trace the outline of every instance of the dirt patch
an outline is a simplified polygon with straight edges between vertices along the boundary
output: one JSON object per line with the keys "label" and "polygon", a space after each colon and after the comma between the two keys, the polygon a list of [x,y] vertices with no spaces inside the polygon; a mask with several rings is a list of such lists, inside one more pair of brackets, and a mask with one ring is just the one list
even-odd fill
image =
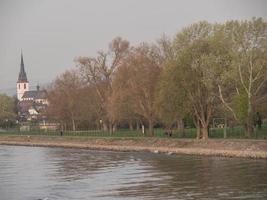
{"label": "dirt patch", "polygon": [[158,153],[179,154],[202,155],[236,157],[259,158],[263,158],[267,159],[267,140],[238,140],[210,139],[206,141],[191,139],[154,138],[103,138],[83,137],[85,138],[77,137],[62,137],[40,136],[0,136],[0,144],[11,145],[43,146],[56,147],[62,147],[81,148],[105,150],[126,151],[146,151]]}

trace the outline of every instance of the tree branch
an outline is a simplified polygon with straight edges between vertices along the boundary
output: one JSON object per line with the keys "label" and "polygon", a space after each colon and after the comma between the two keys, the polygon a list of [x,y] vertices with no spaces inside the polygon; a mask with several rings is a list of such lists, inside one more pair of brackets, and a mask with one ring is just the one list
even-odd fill
{"label": "tree branch", "polygon": [[240,63],[238,67],[239,71],[239,74],[241,82],[241,83],[243,87],[247,93],[248,95],[249,93],[249,92],[244,82],[241,70],[241,68]]}
{"label": "tree branch", "polygon": [[227,109],[228,107],[228,111],[229,109],[232,113],[235,119],[237,120],[237,119],[236,115],[234,111],[226,102],[223,97],[221,87],[222,86],[218,85],[219,93],[219,95],[220,99],[225,106]]}

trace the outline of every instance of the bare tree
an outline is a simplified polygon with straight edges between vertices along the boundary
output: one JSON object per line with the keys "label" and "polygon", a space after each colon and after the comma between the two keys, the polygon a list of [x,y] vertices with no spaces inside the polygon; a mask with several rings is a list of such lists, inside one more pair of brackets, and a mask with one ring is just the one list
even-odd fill
{"label": "bare tree", "polygon": [[70,122],[73,131],[77,130],[76,129],[76,123],[80,116],[79,101],[81,93],[80,90],[82,86],[82,84],[78,75],[77,71],[73,70],[69,71],[67,71],[57,78],[51,85],[48,91],[48,95],[49,103],[48,112],[49,116],[53,116],[53,118],[67,124]]}
{"label": "bare tree", "polygon": [[148,123],[149,130],[149,134],[153,136],[153,129],[156,117],[155,100],[155,95],[156,87],[161,69],[160,68],[157,52],[155,46],[146,44],[144,44],[132,49],[130,54],[125,61],[125,63],[119,68],[115,78],[115,82],[122,82],[125,84],[115,84],[119,86],[116,90],[125,91],[123,92],[129,94],[125,96],[131,100],[127,100],[132,103],[131,109],[135,114],[140,116],[146,119]]}
{"label": "bare tree", "polygon": [[88,85],[94,86],[99,97],[101,104],[101,119],[103,122],[104,128],[105,130],[109,129],[112,132],[114,124],[114,121],[108,117],[108,107],[110,99],[113,89],[112,83],[113,77],[117,67],[121,65],[123,60],[127,54],[129,49],[129,42],[119,37],[117,37],[110,43],[109,48],[107,52],[102,51],[97,53],[99,54],[95,57],[80,57],[75,60],[82,76]]}

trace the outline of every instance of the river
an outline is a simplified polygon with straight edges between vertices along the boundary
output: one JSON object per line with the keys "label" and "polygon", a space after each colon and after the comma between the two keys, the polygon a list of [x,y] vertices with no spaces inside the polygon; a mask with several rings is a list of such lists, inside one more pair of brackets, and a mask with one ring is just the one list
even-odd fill
{"label": "river", "polygon": [[12,146],[0,145],[0,200],[62,200],[75,199],[79,200],[90,199],[164,199],[248,199],[267,199],[267,160],[261,160],[215,157],[155,154],[139,152],[118,152],[85,150],[79,149],[34,147]]}

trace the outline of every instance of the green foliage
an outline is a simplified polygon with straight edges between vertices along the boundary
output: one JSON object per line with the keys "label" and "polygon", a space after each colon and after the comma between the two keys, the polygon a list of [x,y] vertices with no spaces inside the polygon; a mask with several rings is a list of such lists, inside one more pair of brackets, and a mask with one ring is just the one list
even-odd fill
{"label": "green foliage", "polygon": [[195,123],[194,125],[192,114],[188,113],[186,113],[184,117],[184,121],[186,129],[187,128],[194,128],[195,127]]}
{"label": "green foliage", "polygon": [[165,68],[161,76],[160,80],[158,84],[157,97],[156,101],[157,113],[161,121],[167,127],[171,127],[180,117],[180,119],[184,117],[185,113],[188,112],[188,107],[186,99],[185,91],[180,89],[181,88],[179,84],[175,79],[175,75],[173,72],[172,64],[170,63],[165,65]]}
{"label": "green foliage", "polygon": [[248,99],[246,94],[244,93],[243,93],[239,95],[235,95],[233,99],[233,103],[235,112],[239,122],[244,123],[245,123],[248,113]]}
{"label": "green foliage", "polygon": [[264,111],[263,102],[266,102],[266,92],[265,90],[267,82],[267,32],[267,23],[261,18],[253,18],[250,20],[241,21],[233,20],[221,25],[222,31],[227,39],[231,44],[228,50],[232,52],[232,66],[225,72],[222,84],[224,100],[233,105],[235,116],[239,122],[243,123],[247,128],[246,132],[249,138],[252,134],[253,119],[252,121],[251,119],[254,114],[253,111],[258,110]]}
{"label": "green foliage", "polygon": [[15,104],[13,98],[10,97],[4,94],[0,94],[0,123],[2,124],[6,123],[6,121],[14,120],[16,117],[16,113],[14,112],[15,108]]}
{"label": "green foliage", "polygon": [[215,108],[219,101],[218,96],[218,85],[225,72],[230,67],[232,58],[229,49],[229,43],[224,36],[220,29],[215,25],[201,22],[191,26],[184,30],[176,36],[176,40],[174,40],[174,51],[176,56],[173,62],[172,69],[170,73],[174,78],[169,81],[175,81],[175,84],[179,86],[179,93],[184,95],[183,101],[187,103],[191,115],[194,116],[195,122],[199,122],[200,137],[207,138],[207,128],[211,118],[213,116]]}

